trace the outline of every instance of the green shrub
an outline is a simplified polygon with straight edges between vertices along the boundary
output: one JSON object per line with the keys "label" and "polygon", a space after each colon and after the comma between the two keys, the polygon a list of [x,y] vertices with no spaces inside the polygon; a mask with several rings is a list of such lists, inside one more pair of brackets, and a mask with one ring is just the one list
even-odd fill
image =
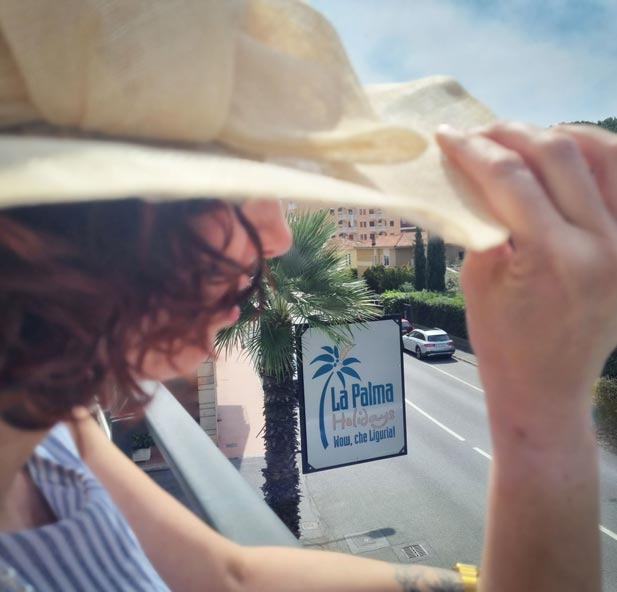
{"label": "green shrub", "polygon": [[137,432],[132,434],[131,440],[132,450],[136,450],[153,447],[155,443],[151,435],[147,432]]}
{"label": "green shrub", "polygon": [[612,352],[612,353],[607,360],[602,373],[602,376],[607,377],[614,379],[617,379],[617,349]]}
{"label": "green shrub", "polygon": [[599,437],[613,447],[617,446],[617,379],[605,377],[602,377],[595,382],[594,391],[595,417],[597,425]]}
{"label": "green shrub", "polygon": [[363,275],[363,278],[369,288],[373,291],[377,293],[383,292],[382,286],[385,273],[385,267],[382,265],[376,265],[366,269]]}
{"label": "green shrub", "polygon": [[414,279],[414,274],[410,265],[406,265],[399,267],[386,267],[382,265],[376,265],[366,269],[363,275],[364,280],[370,289],[379,294],[385,291],[392,290],[400,290],[403,283],[413,283]]}
{"label": "green shrub", "polygon": [[468,339],[465,318],[465,307],[462,295],[445,295],[441,293],[424,291],[407,293],[390,291],[382,294],[382,298],[385,314],[404,314],[404,304],[411,303],[412,321],[419,324],[431,327],[438,327],[453,335],[464,339]]}
{"label": "green shrub", "polygon": [[460,274],[447,270],[445,277],[445,286],[447,291],[453,293],[460,293],[461,289],[460,288]]}

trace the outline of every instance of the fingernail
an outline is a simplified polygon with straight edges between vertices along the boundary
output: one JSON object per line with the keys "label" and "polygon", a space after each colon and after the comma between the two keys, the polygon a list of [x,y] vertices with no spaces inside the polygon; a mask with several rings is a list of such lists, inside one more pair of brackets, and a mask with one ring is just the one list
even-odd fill
{"label": "fingernail", "polygon": [[458,130],[449,124],[443,123],[438,126],[436,132],[441,136],[449,139],[454,140],[462,138],[462,133]]}

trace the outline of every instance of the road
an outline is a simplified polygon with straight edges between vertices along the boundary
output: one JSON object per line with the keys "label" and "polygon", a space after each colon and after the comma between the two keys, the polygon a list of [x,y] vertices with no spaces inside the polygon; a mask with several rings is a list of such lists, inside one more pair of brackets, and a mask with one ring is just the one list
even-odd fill
{"label": "road", "polygon": [[[480,563],[491,449],[482,391],[476,367],[459,360],[421,362],[406,353],[404,357],[409,452],[408,456],[352,466],[305,476],[303,485],[305,498],[302,504],[303,540],[306,545],[351,552],[392,561],[408,560],[408,554],[416,550],[421,556],[412,560],[447,568],[457,561]],[[617,456],[602,450],[600,456],[601,488],[601,534],[603,554],[604,588],[605,592],[617,592]],[[585,561],[585,549],[581,553],[572,561]]]}

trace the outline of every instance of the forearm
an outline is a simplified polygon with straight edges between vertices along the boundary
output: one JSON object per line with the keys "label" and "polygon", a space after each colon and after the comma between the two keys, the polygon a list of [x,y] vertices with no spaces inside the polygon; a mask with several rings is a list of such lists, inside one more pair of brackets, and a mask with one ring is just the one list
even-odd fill
{"label": "forearm", "polygon": [[379,561],[351,555],[322,551],[279,548],[246,548],[246,589],[257,592],[328,592],[463,592],[463,586],[459,574],[453,571],[414,565],[394,565]]}
{"label": "forearm", "polygon": [[153,564],[173,590],[207,590],[227,592],[292,592],[296,591],[343,592],[463,592],[460,576],[456,572],[417,566],[392,565],[387,563],[338,553],[278,547],[241,547],[225,539],[210,529],[163,491],[105,438],[99,428],[89,418],[81,421],[75,429],[82,456],[109,492],[126,517]]}
{"label": "forearm", "polygon": [[600,591],[599,573],[598,490],[597,451],[589,412],[564,413],[556,409],[552,415],[554,421],[545,423],[524,422],[514,408],[508,413],[498,408],[503,401],[514,400],[513,394],[502,389],[500,393],[487,391],[489,402],[489,415],[494,435],[493,459],[489,499],[489,509],[482,567],[481,589],[486,592],[498,590],[503,592],[527,590],[571,592]]}
{"label": "forearm", "polygon": [[101,429],[87,416],[72,426],[82,457],[113,499],[129,523],[146,554],[160,575],[172,590],[225,592],[241,590],[238,586],[241,558],[240,547],[224,538],[210,528],[161,488],[106,438]]}

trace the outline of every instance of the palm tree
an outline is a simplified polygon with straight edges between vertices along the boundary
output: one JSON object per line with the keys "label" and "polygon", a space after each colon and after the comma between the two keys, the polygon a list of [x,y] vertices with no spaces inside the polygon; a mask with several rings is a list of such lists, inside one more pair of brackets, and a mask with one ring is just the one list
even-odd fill
{"label": "palm tree", "polygon": [[257,302],[251,301],[244,305],[238,322],[220,333],[217,339],[217,350],[230,351],[241,345],[261,378],[264,394],[264,419],[265,463],[263,492],[266,501],[294,534],[299,537],[299,472],[296,460],[298,445],[297,410],[298,396],[294,378],[296,371],[296,327],[304,325],[322,329],[330,337],[344,346],[346,342],[344,324],[374,318],[378,311],[373,303],[374,295],[362,280],[353,279],[350,272],[342,266],[342,255],[326,243],[336,227],[328,219],[326,211],[290,215],[288,219],[293,235],[292,248],[283,256],[269,261],[269,281],[264,285],[265,301],[261,313],[257,315]]}

